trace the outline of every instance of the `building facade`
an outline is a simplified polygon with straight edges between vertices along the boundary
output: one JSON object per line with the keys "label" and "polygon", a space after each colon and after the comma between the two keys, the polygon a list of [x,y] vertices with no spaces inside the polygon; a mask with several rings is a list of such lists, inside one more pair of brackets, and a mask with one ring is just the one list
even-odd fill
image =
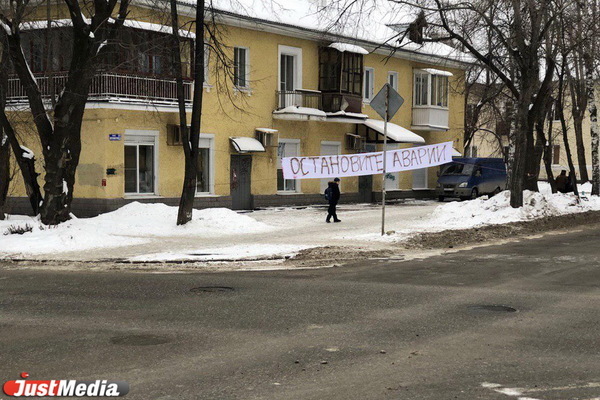
{"label": "building facade", "polygon": [[[413,139],[394,140],[393,134],[388,135],[388,149],[452,141],[458,149],[462,148],[464,113],[464,61],[445,45],[402,47],[393,53],[380,42],[326,32],[307,26],[251,17],[247,15],[216,11],[225,34],[226,46],[234,65],[232,77],[225,76],[219,63],[208,50],[200,144],[199,178],[195,206],[246,209],[268,206],[320,203],[327,182],[323,180],[284,180],[281,168],[280,158],[295,155],[329,155],[381,150],[383,141],[381,119],[368,103],[385,83],[390,83],[406,100],[390,126],[411,130]],[[74,192],[73,210],[76,215],[87,216],[113,210],[131,201],[177,203],[182,189],[184,158],[178,127],[175,80],[169,73],[169,55],[159,43],[167,41],[169,29],[147,8],[134,6],[120,37],[124,44],[107,56],[92,85],[82,128],[82,150]],[[68,51],[57,51],[48,66],[38,49],[44,45],[32,23],[30,40],[26,43],[25,52],[41,90],[58,90],[66,78],[64,69],[69,57]],[[435,169],[387,174],[385,182],[389,197],[430,197],[436,181]],[[344,178],[341,187],[344,201],[367,202],[374,200],[381,189],[381,177]],[[14,115],[20,115],[15,124],[22,133],[27,131],[27,102],[18,79],[10,78],[8,104]],[[65,10],[55,10],[52,39],[58,48],[68,33],[68,17]],[[27,212],[27,204],[18,181],[10,199],[11,212]],[[190,77],[194,32],[185,32],[184,49],[184,74]],[[38,142],[34,134],[21,135],[25,146],[40,154]],[[185,81],[186,99],[192,99],[192,82]],[[193,9],[182,7],[182,18],[191,18]]]}

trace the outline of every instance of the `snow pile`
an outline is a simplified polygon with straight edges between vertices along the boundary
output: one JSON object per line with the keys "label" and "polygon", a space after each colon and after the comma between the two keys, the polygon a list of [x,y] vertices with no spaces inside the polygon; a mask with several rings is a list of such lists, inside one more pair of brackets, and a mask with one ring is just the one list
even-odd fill
{"label": "snow pile", "polygon": [[490,198],[482,198],[461,202],[453,202],[438,206],[433,212],[428,224],[436,227],[441,230],[467,228],[491,224],[499,224],[522,221],[551,216],[555,216],[594,210],[600,210],[600,198],[593,196],[578,203],[577,198],[572,194],[549,194],[528,191],[524,191],[524,206],[516,209],[510,206],[510,191],[504,191]]}
{"label": "snow pile", "polygon": [[[78,251],[101,248],[110,248],[148,243],[154,237],[196,237],[201,238],[239,234],[249,234],[269,231],[273,228],[248,216],[238,214],[231,210],[222,208],[194,210],[192,221],[184,226],[176,226],[177,208],[161,204],[145,204],[133,202],[115,211],[92,218],[73,219],[57,226],[45,226],[36,218],[16,216],[0,222],[0,257],[18,254],[36,254]],[[7,234],[10,227],[29,227],[32,231],[21,234]]]}
{"label": "snow pile", "polygon": [[115,211],[85,220],[86,221],[101,229],[109,229],[115,231],[115,227],[119,227],[120,234],[131,236],[167,237],[187,235],[208,236],[220,236],[226,234],[258,233],[267,231],[271,229],[268,225],[257,221],[250,217],[225,208],[215,208],[199,210],[193,210],[193,218],[188,224],[181,226],[176,225],[178,208],[159,203],[143,203],[133,202]]}
{"label": "snow pile", "polygon": [[227,247],[209,248],[191,249],[184,252],[175,252],[171,251],[167,252],[141,255],[129,258],[130,261],[139,262],[154,261],[165,262],[175,260],[214,261],[236,261],[261,259],[270,258],[282,258],[295,255],[301,250],[310,247],[305,245],[279,244],[264,244],[254,243],[252,244],[233,245]]}

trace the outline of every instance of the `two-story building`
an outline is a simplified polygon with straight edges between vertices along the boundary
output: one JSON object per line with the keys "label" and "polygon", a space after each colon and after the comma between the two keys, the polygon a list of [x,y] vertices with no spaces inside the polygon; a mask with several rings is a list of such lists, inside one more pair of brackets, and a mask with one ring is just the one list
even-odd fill
{"label": "two-story building", "polygon": [[[223,86],[222,66],[208,51],[200,147],[199,178],[195,206],[246,209],[265,206],[321,203],[326,180],[284,180],[279,159],[294,155],[327,155],[382,150],[383,122],[369,105],[370,100],[387,81],[406,99],[404,105],[392,120],[388,132],[388,147],[393,148],[455,141],[455,148],[462,148],[464,113],[464,72],[467,60],[464,55],[443,44],[418,45],[407,40],[393,51],[385,41],[399,34],[407,26],[374,18],[369,21],[373,34],[333,33],[316,25],[314,16],[305,16],[311,4],[308,0],[301,10],[286,18],[262,13],[259,18],[246,11],[214,10],[225,33],[225,44],[235,65],[233,77]],[[92,85],[82,128],[83,147],[75,185],[73,208],[76,215],[92,215],[115,209],[130,201],[177,203],[182,187],[184,160],[178,128],[175,80],[169,67],[168,36],[171,30],[146,3],[133,3],[128,20],[120,33],[119,44],[104,60]],[[29,23],[30,36],[23,47],[39,85],[46,94],[58,93],[65,80],[65,68],[70,58],[68,47],[69,21],[65,10],[55,9],[50,37],[45,23]],[[388,174],[385,181],[389,197],[430,197],[436,181],[436,171],[422,170]],[[381,188],[381,180],[376,177],[343,178],[341,185],[344,201],[373,201]],[[13,112],[26,112],[28,102],[17,78],[11,78],[8,103]],[[189,40],[183,45],[185,73],[190,78],[194,33],[185,31],[183,35]],[[17,193],[12,199],[12,212],[27,212],[27,201]],[[40,154],[39,145],[32,135],[22,135],[26,146]],[[181,19],[193,18],[193,6],[182,4]],[[187,101],[192,99],[192,82],[188,79],[184,85]],[[43,57],[41,49],[51,43],[51,57]],[[43,28],[44,35],[35,34]]]}

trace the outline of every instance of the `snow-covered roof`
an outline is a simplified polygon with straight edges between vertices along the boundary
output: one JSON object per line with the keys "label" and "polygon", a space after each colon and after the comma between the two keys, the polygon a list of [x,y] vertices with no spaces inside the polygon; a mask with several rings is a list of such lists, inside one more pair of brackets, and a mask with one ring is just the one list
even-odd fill
{"label": "snow-covered roof", "polygon": [[[130,19],[126,19],[124,22],[124,26],[142,30],[158,32],[168,34],[172,34],[172,29],[170,26],[146,22]],[[48,24],[48,20],[37,20],[35,21],[28,21],[20,24],[20,29],[24,31],[29,30],[46,29]],[[72,19],[58,19],[50,21],[53,28],[64,27],[68,27],[72,26]],[[180,36],[192,39],[195,39],[195,33],[181,29],[179,32]],[[91,23],[91,19],[85,18],[86,23]],[[114,22],[111,18],[108,22]]]}
{"label": "snow-covered roof", "polygon": [[450,72],[437,69],[429,68],[424,68],[426,69],[422,69],[432,75],[442,76],[446,76],[450,77],[454,75]]}
{"label": "snow-covered roof", "polygon": [[[425,144],[424,138],[409,130],[393,123],[388,122],[387,131],[387,137],[390,139],[400,143]],[[383,135],[384,129],[384,121],[380,120],[371,119],[367,119],[362,123],[367,127],[374,130],[379,133]]]}
{"label": "snow-covered roof", "polygon": [[321,117],[325,117],[328,115],[324,111],[314,108],[301,107],[293,106],[289,106],[279,110],[273,111],[273,114],[293,114],[310,116]]}
{"label": "snow-covered roof", "polygon": [[[328,2],[324,9],[322,0],[287,0],[283,2],[275,2],[260,0],[212,0],[213,8],[217,14],[221,14],[225,19],[229,18],[240,26],[245,25],[242,20],[251,20],[249,24],[262,29],[266,25],[279,26],[284,34],[294,36],[293,28],[297,28],[311,34],[317,40],[325,40],[363,47],[368,51],[376,51],[382,54],[389,53],[391,48],[397,49],[393,56],[408,58],[416,56],[425,56],[432,59],[427,61],[439,65],[453,63],[453,67],[461,68],[462,64],[475,62],[471,56],[441,42],[418,44],[411,41],[398,31],[398,25],[404,25],[415,20],[418,15],[395,3],[385,0],[372,0],[368,2],[355,2],[354,6],[346,11],[344,2]],[[194,8],[197,0],[179,0],[180,4]]]}
{"label": "snow-covered roof", "polygon": [[334,48],[340,52],[347,52],[361,54],[365,55],[370,53],[365,49],[357,45],[350,44],[346,43],[336,42],[329,45],[330,48]]}
{"label": "snow-covered roof", "polygon": [[278,133],[278,131],[277,129],[267,128],[256,128],[254,129],[258,132],[267,133]]}
{"label": "snow-covered roof", "polygon": [[264,152],[266,151],[264,147],[261,142],[254,138],[248,137],[231,137],[230,140],[236,151],[240,153],[255,152]]}

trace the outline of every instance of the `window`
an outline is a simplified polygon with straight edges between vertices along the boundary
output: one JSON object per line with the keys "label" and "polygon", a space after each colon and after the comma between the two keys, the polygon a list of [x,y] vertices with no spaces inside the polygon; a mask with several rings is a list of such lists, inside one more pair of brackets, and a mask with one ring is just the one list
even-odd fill
{"label": "window", "polygon": [[448,108],[449,84],[448,76],[437,75],[433,75],[423,71],[416,71],[414,74],[414,106],[434,106]]}
{"label": "window", "polygon": [[552,148],[552,164],[560,164],[560,145],[553,145]]}
{"label": "window", "polygon": [[234,85],[239,88],[249,88],[249,49],[241,47],[234,47]]}
{"label": "window", "polygon": [[446,76],[431,75],[431,90],[432,94],[431,105],[442,107],[448,107],[448,77]]}
{"label": "window", "polygon": [[300,140],[292,139],[280,139],[278,147],[277,182],[277,191],[295,192],[299,192],[299,181],[286,179],[283,178],[283,171],[281,163],[281,159],[285,157],[300,156]]}
{"label": "window", "polygon": [[211,48],[209,44],[205,42],[204,47],[204,84],[209,84],[210,68],[209,70],[210,62],[210,56]]}
{"label": "window", "polygon": [[294,86],[294,56],[282,54],[280,62],[281,66],[280,74],[281,78],[280,87],[281,91],[292,91],[295,89]]}
{"label": "window", "polygon": [[279,53],[279,91],[293,91],[302,87],[302,49],[294,47],[279,45],[278,49]]}
{"label": "window", "polygon": [[393,71],[389,71],[388,74],[388,82],[397,92],[398,90],[398,72]]}
{"label": "window", "polygon": [[429,105],[429,74],[422,72],[415,72],[414,77],[414,106],[425,106]]}
{"label": "window", "polygon": [[364,84],[363,95],[364,101],[370,101],[374,96],[374,68],[366,67],[364,71]]}
{"label": "window", "polygon": [[199,154],[197,166],[197,187],[196,194],[211,194],[214,190],[214,169],[213,165],[214,151],[214,136],[212,135],[200,134],[199,145]]}
{"label": "window", "polygon": [[474,158],[478,157],[478,147],[473,145],[469,147],[468,151],[469,157]]}
{"label": "window", "polygon": [[332,48],[320,48],[320,65],[319,69],[320,75],[319,90],[326,92],[338,92],[358,95],[362,95],[363,55],[349,52],[341,52]]}
{"label": "window", "polygon": [[124,150],[124,168],[125,186],[124,190],[126,194],[155,194],[155,136],[151,135],[132,135],[126,134]]}

